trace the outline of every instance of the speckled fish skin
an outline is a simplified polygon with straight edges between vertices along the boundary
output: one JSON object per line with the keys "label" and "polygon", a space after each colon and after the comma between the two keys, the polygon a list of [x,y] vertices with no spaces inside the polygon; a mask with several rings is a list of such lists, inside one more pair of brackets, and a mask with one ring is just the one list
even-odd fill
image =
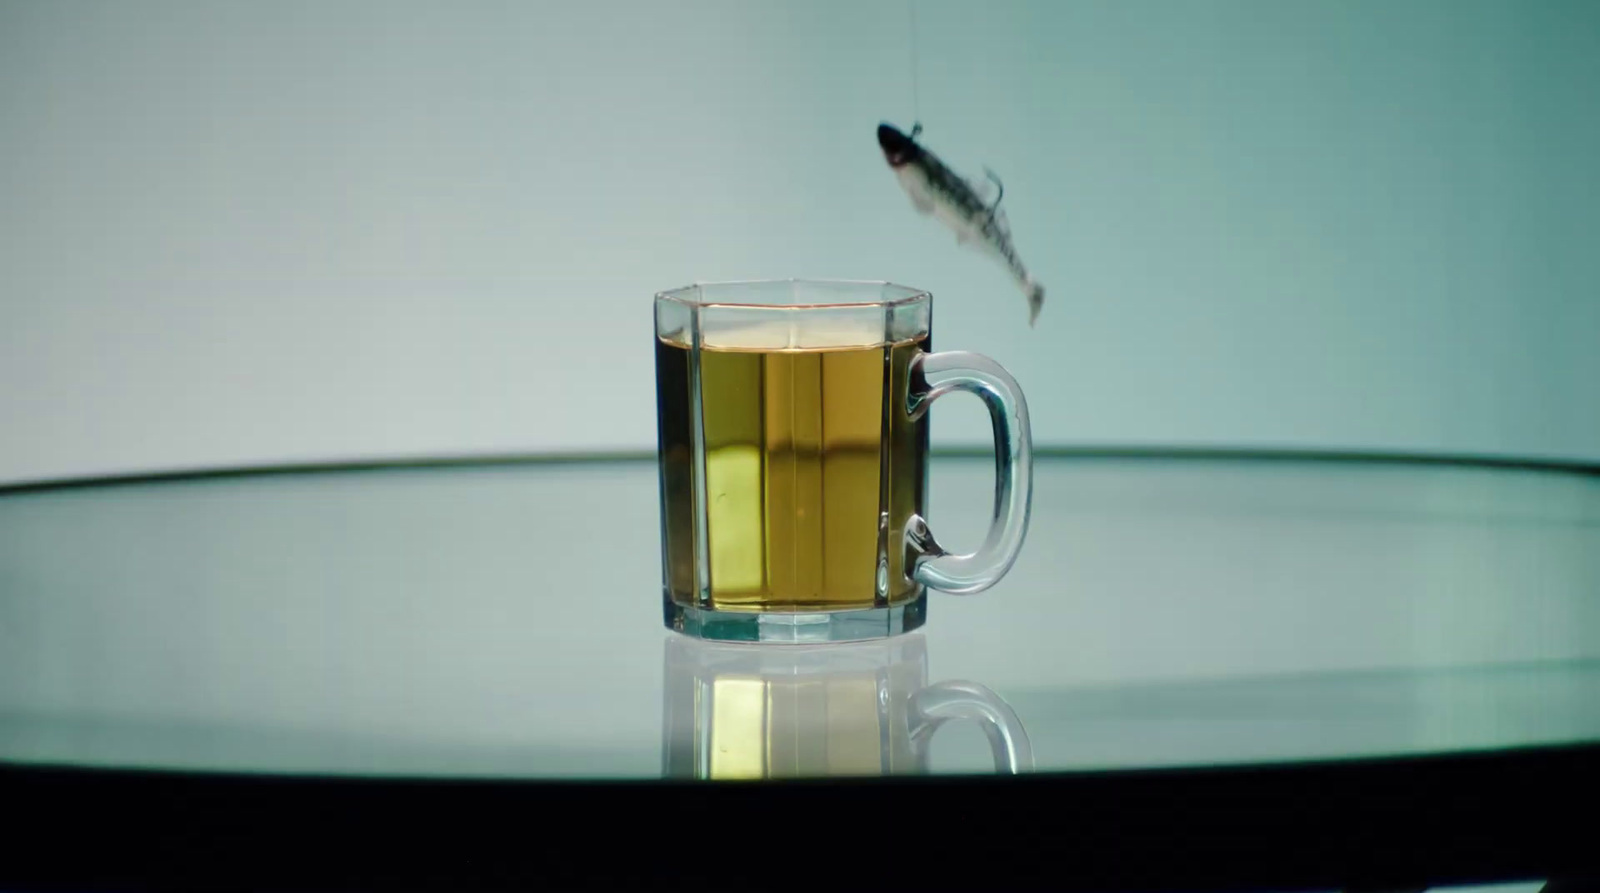
{"label": "speckled fish skin", "polygon": [[969,182],[957,174],[908,135],[885,122],[877,128],[878,141],[886,160],[919,213],[933,216],[954,231],[959,245],[972,244],[992,255],[1006,266],[1021,288],[1028,301],[1030,326],[1034,325],[1042,305],[1045,290],[1030,275],[1014,250],[1004,214],[998,210],[998,203],[986,204]]}

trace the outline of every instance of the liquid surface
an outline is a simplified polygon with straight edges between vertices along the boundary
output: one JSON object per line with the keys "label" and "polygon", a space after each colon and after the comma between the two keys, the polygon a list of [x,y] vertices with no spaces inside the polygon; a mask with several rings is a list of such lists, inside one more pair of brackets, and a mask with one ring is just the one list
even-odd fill
{"label": "liquid surface", "polygon": [[[915,595],[916,587],[905,577],[903,535],[906,521],[924,505],[927,421],[909,419],[904,411],[909,362],[928,343],[923,341],[834,350],[700,350],[698,377],[688,348],[657,340],[657,375],[666,583],[675,601],[693,604],[702,590],[710,590],[710,607],[723,610],[849,609],[904,602]],[[703,425],[694,425],[692,396],[697,377]],[[706,563],[703,580],[696,552],[703,532]],[[694,437],[702,436],[703,468],[696,456]]]}

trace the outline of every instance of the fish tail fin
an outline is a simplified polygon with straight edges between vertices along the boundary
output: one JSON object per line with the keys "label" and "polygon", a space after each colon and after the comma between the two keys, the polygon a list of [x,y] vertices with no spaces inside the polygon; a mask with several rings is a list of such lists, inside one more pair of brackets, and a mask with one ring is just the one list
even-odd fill
{"label": "fish tail fin", "polygon": [[1029,325],[1033,326],[1040,312],[1044,298],[1044,287],[1030,278],[1026,281],[1025,285],[1029,310]]}

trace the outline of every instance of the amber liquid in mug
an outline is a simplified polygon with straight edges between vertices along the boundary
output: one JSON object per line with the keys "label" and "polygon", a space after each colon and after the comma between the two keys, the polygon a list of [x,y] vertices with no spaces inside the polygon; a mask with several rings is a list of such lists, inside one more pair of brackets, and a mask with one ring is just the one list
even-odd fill
{"label": "amber liquid in mug", "polygon": [[[701,348],[698,381],[703,424],[703,470],[695,458],[692,402],[691,350],[658,338],[656,357],[666,579],[674,602],[697,604],[702,587],[710,590],[710,608],[718,610],[841,610],[900,604],[913,598],[920,588],[906,577],[903,531],[910,516],[924,512],[928,428],[926,418],[912,421],[905,409],[910,360],[929,343],[923,339],[868,347],[776,350]],[[706,579],[699,579],[696,498],[704,497]]]}

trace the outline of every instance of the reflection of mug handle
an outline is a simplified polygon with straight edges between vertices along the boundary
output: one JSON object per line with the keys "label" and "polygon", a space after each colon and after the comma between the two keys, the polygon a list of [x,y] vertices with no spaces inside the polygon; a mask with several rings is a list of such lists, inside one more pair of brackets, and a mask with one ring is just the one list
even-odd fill
{"label": "reflection of mug handle", "polygon": [[993,691],[979,684],[961,681],[947,681],[928,686],[911,697],[911,739],[920,763],[926,768],[928,744],[934,731],[950,719],[968,719],[978,721],[989,741],[997,772],[1017,773],[1032,770],[1034,765],[1030,742],[1017,714]]}

